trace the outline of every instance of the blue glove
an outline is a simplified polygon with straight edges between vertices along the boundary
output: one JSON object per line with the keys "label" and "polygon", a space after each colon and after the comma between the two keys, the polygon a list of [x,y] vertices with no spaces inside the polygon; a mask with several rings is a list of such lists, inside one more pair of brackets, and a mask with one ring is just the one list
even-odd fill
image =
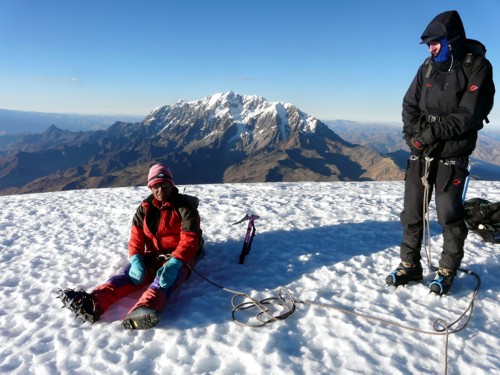
{"label": "blue glove", "polygon": [[146,273],[146,268],[144,263],[143,256],[139,254],[134,254],[130,259],[131,266],[129,272],[129,277],[133,284],[135,285],[139,285],[143,283]]}
{"label": "blue glove", "polygon": [[183,266],[183,262],[173,257],[169,261],[158,270],[157,275],[159,280],[159,284],[161,288],[167,288],[171,286],[174,282],[177,277],[179,269]]}

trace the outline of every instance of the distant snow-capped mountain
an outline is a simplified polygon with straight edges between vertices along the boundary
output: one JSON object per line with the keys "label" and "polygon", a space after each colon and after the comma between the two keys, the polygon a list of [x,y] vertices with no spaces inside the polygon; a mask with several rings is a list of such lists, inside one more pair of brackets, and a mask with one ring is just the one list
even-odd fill
{"label": "distant snow-capped mountain", "polygon": [[269,102],[261,97],[228,92],[211,95],[197,101],[182,101],[155,109],[142,122],[132,123],[117,122],[105,130],[74,133],[51,127],[44,134],[27,136],[20,142],[4,148],[9,153],[0,159],[0,193],[4,194],[82,188],[142,185],[148,167],[152,162],[161,161],[169,164],[178,183],[256,182],[277,181],[388,180],[402,179],[402,171],[391,159],[365,147],[347,142],[316,118],[301,111],[294,105],[280,102]]}
{"label": "distant snow-capped mountain", "polygon": [[279,102],[269,102],[258,96],[249,96],[239,95],[233,92],[228,92],[211,95],[197,101],[188,102],[180,101],[173,105],[168,105],[154,110],[144,119],[144,125],[153,129],[152,133],[167,141],[173,141],[173,148],[191,150],[202,147],[223,146],[225,150],[242,150],[250,152],[281,142],[286,142],[295,132],[316,133],[317,127],[325,126],[318,119],[302,112],[295,105]]}

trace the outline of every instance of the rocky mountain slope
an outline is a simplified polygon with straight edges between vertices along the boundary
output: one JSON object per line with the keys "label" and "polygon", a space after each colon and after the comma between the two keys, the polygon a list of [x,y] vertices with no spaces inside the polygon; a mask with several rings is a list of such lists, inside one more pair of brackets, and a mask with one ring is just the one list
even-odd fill
{"label": "rocky mountain slope", "polygon": [[397,180],[402,178],[403,172],[392,160],[369,148],[345,141],[315,117],[306,114],[290,103],[270,102],[259,96],[245,96],[230,92],[213,95],[194,102],[181,101],[155,109],[142,122],[132,123],[118,122],[105,130],[82,132],[64,131],[52,126],[42,134],[25,136],[22,141],[2,147],[4,156],[0,158],[0,194],[52,191],[85,188],[143,185],[149,165],[160,160],[171,167],[177,184],[233,182],[366,180]]}
{"label": "rocky mountain slope", "polygon": [[[349,121],[336,120],[325,122],[332,130],[348,142],[359,144],[367,147],[383,155],[391,157],[403,170],[405,168],[407,159],[409,154],[409,149],[402,138],[402,125],[375,123],[377,124],[360,123]],[[471,157],[472,164],[471,175],[475,179],[500,181],[500,128],[486,124],[484,128],[480,131],[476,148]]]}

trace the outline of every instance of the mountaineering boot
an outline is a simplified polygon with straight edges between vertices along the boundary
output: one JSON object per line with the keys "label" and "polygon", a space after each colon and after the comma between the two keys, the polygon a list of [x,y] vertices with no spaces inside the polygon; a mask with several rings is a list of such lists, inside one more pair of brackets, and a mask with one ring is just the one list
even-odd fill
{"label": "mountaineering boot", "polygon": [[386,285],[392,285],[396,287],[400,285],[404,285],[412,281],[422,281],[422,267],[420,262],[414,264],[406,262],[401,262],[395,270],[389,274],[386,278]]}
{"label": "mountaineering boot", "polygon": [[429,285],[430,290],[435,293],[439,295],[447,294],[452,285],[456,272],[445,268],[440,267],[434,280]]}
{"label": "mountaineering boot", "polygon": [[97,303],[95,299],[91,294],[87,293],[83,290],[76,291],[68,288],[68,289],[58,291],[58,297],[63,301],[63,307],[67,308],[76,314],[76,317],[82,316],[84,320],[93,324],[94,323],[99,320],[103,312],[101,307]]}
{"label": "mountaineering boot", "polygon": [[158,312],[148,307],[141,306],[137,308],[128,314],[122,322],[123,327],[128,330],[137,330],[135,329],[143,330],[152,328],[158,324],[160,320]]}

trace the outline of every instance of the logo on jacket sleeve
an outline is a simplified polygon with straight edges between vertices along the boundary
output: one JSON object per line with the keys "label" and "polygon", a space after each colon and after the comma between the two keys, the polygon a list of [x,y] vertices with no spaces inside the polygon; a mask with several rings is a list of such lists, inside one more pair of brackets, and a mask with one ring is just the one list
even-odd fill
{"label": "logo on jacket sleeve", "polygon": [[474,91],[478,90],[479,87],[476,85],[471,85],[469,88],[470,92],[474,92]]}

